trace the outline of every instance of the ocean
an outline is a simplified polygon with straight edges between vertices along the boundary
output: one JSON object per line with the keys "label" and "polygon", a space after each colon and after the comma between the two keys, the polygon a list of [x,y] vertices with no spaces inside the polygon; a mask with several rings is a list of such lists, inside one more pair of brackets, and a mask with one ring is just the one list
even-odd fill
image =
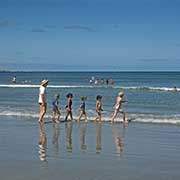
{"label": "ocean", "polygon": [[[56,92],[60,94],[60,105],[62,113],[61,119],[63,119],[65,115],[66,94],[70,92],[74,94],[72,107],[73,109],[73,115],[75,119],[77,118],[79,113],[78,109],[81,102],[81,96],[87,96],[86,107],[87,116],[89,120],[93,120],[96,116],[95,105],[96,96],[100,94],[104,98],[102,99],[103,107],[103,121],[107,121],[111,119],[116,96],[119,91],[123,91],[125,94],[124,99],[128,100],[128,103],[123,103],[123,109],[127,114],[127,119],[133,119],[134,122],[173,124],[180,124],[180,92],[174,92],[174,85],[180,91],[180,72],[0,72],[0,116],[14,116],[25,119],[38,118],[38,101],[39,85],[42,79],[49,79],[49,84],[47,88],[47,97],[48,109],[45,118],[50,120],[52,112],[52,106],[53,96]],[[91,78],[99,79],[99,84],[90,84],[90,80]],[[12,84],[11,80],[15,75],[17,79],[16,84]],[[113,80],[113,84],[107,83],[105,81],[111,79]],[[120,113],[116,121],[120,121],[122,117]]]}
{"label": "ocean", "polygon": [[[0,79],[0,168],[1,180],[47,180],[51,179],[78,180],[98,180],[102,179],[107,180],[149,180],[153,179],[164,180],[176,180],[180,178],[179,166],[180,162],[180,130],[179,126],[180,120],[179,110],[180,104],[179,100],[180,98],[180,73],[172,72],[101,72],[0,72]],[[125,125],[120,123],[72,121],[61,123],[45,123],[41,125],[37,123],[38,115],[38,102],[39,84],[43,78],[49,79],[49,84],[47,88],[47,94],[48,108],[44,122],[51,122],[53,96],[55,92],[60,94],[60,105],[62,113],[61,119],[64,119],[65,114],[66,94],[70,92],[74,94],[73,101],[73,115],[76,120],[78,113],[78,109],[81,102],[81,96],[87,96],[86,109],[88,120],[94,120],[96,115],[95,108],[95,99],[98,94],[103,95],[103,121],[110,121],[116,96],[119,91],[124,91],[128,103],[123,103],[123,108],[127,113],[127,119],[134,119],[131,123]],[[96,79],[101,79],[101,83],[96,85],[89,82],[92,77]],[[103,84],[102,79],[106,80],[112,79],[114,84]],[[17,79],[16,84],[12,84],[11,80],[15,75]],[[121,113],[116,120],[119,121],[122,119]],[[174,91],[173,86],[176,86],[178,91]]]}

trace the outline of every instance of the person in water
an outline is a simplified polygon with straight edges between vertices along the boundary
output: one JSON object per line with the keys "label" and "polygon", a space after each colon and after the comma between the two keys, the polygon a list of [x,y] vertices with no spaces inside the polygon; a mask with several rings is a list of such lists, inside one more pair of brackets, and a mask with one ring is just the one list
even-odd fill
{"label": "person in water", "polygon": [[66,122],[67,120],[70,115],[71,120],[73,120],[72,109],[72,102],[73,94],[71,93],[69,93],[66,95],[67,99],[67,104],[65,108],[66,108],[66,112],[67,112],[65,119]]}
{"label": "person in water", "polygon": [[52,118],[53,122],[59,123],[60,117],[61,114],[58,105],[59,107],[59,99],[60,95],[59,94],[55,94],[54,96],[55,98],[52,103],[53,108],[52,109]]}
{"label": "person in water", "polygon": [[111,122],[113,123],[115,118],[117,117],[118,112],[120,112],[123,116],[123,123],[128,123],[128,121],[126,119],[126,114],[122,108],[122,103],[128,102],[126,101],[128,100],[123,100],[124,93],[123,92],[119,92],[116,98],[116,102],[114,106],[113,105],[114,111],[114,113],[112,117]]}
{"label": "person in water", "polygon": [[99,120],[100,122],[102,120],[102,116],[101,112],[103,111],[102,106],[102,96],[101,95],[97,95],[96,98],[96,109],[97,115],[95,119],[95,121]]}
{"label": "person in water", "polygon": [[87,98],[86,96],[83,96],[81,97],[82,103],[80,104],[79,111],[80,112],[78,120],[79,122],[84,115],[85,121],[87,121],[87,118],[85,108],[86,104],[85,106],[85,100],[86,102]]}
{"label": "person in water", "polygon": [[48,84],[48,80],[45,79],[41,81],[41,84],[39,90],[39,101],[38,99],[39,107],[39,117],[38,122],[41,123],[43,122],[43,118],[46,112],[47,107],[46,100],[46,88]]}
{"label": "person in water", "polygon": [[178,91],[176,86],[174,86],[173,89],[173,91],[177,92]]}
{"label": "person in water", "polygon": [[15,84],[16,84],[16,77],[15,75],[12,79],[12,83]]}

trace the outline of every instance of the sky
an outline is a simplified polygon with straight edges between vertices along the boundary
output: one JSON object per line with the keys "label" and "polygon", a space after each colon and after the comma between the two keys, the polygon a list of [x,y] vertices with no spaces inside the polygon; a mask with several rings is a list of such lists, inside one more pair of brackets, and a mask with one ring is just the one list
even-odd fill
{"label": "sky", "polygon": [[0,0],[0,69],[24,71],[96,71],[96,70],[103,71],[180,71],[180,0]]}

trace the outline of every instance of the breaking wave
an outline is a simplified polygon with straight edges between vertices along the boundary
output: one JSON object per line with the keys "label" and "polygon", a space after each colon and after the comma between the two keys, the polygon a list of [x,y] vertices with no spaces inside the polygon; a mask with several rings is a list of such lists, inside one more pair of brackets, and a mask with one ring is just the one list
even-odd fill
{"label": "breaking wave", "polygon": [[[140,86],[113,86],[97,85],[48,85],[48,88],[108,88],[129,90],[133,90],[150,91],[173,91],[171,92],[175,91],[175,89],[171,87],[156,87]],[[0,84],[0,88],[39,88],[39,85],[27,84]],[[179,92],[180,92],[180,88],[177,88],[176,91]]]}
{"label": "breaking wave", "polygon": [[[180,114],[172,115],[165,115],[147,114],[142,114],[128,113],[127,116],[127,120],[132,121],[130,122],[148,123],[152,123],[167,124],[171,124],[180,125]],[[0,114],[0,116],[9,116],[25,118],[31,119],[33,120],[38,118],[38,113],[32,112],[25,112],[5,111],[1,111]],[[90,112],[87,112],[89,122],[90,121],[94,121],[96,115],[93,111],[93,114],[92,111],[88,111]],[[104,114],[103,117],[102,121],[105,122],[110,122],[111,117],[107,115]],[[51,119],[52,115],[47,113],[45,116],[46,119]],[[121,116],[114,121],[118,122],[122,122],[122,118]],[[64,114],[65,116],[64,112],[63,115],[62,114],[61,119],[64,119]],[[76,119],[79,117],[76,115],[75,114],[74,119]]]}

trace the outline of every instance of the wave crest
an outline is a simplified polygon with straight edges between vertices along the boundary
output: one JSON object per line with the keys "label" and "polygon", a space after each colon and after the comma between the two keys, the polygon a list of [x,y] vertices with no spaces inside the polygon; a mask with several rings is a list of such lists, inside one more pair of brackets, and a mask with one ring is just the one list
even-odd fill
{"label": "wave crest", "polygon": [[[176,90],[174,88],[166,87],[156,87],[140,86],[107,86],[101,85],[103,86],[97,85],[98,86],[94,85],[48,85],[48,88],[108,88],[119,89],[130,90],[134,90],[151,91],[174,91]],[[40,86],[41,85],[25,84],[0,84],[0,88],[39,88]],[[179,91],[180,93],[180,88],[177,88],[176,91]]]}
{"label": "wave crest", "polygon": [[[173,124],[180,125],[180,114],[172,115],[166,115],[148,114],[138,114],[130,113],[128,114],[127,115],[127,120],[131,120],[132,122],[147,123],[151,123],[168,124]],[[35,117],[37,120],[38,116],[38,113],[30,112],[20,112],[6,111],[2,111],[1,113],[0,111],[0,116],[10,116],[19,117],[30,118],[33,120]],[[86,115],[88,115],[88,120],[90,121],[94,121],[96,115],[91,113],[90,113]],[[102,121],[106,122],[110,122],[111,117],[109,116],[103,116],[103,120]],[[120,116],[114,121],[118,122],[122,122],[122,117]],[[51,114],[46,113],[45,118],[51,119],[50,118],[52,117]],[[75,114],[74,119],[76,119],[79,117],[76,115]],[[64,119],[64,115],[60,117],[63,119]]]}

